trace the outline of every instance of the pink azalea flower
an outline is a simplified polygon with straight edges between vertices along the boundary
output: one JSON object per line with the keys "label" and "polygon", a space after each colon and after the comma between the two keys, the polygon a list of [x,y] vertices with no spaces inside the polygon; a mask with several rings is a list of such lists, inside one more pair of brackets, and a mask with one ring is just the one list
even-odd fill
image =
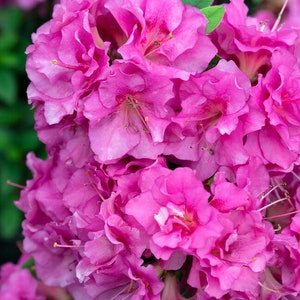
{"label": "pink azalea flower", "polygon": [[170,77],[179,77],[187,79],[190,73],[200,72],[204,70],[216,53],[216,48],[205,34],[207,21],[203,14],[197,9],[188,5],[183,5],[181,1],[175,1],[171,2],[164,0],[162,1],[141,1],[140,6],[142,10],[144,19],[142,23],[135,26],[131,36],[127,43],[120,47],[119,51],[124,60],[129,60],[146,65],[151,70],[156,73],[164,74]]}
{"label": "pink azalea flower", "polygon": [[299,153],[300,145],[300,117],[299,119],[300,104],[299,93],[300,87],[298,83],[300,75],[300,69],[297,64],[295,57],[290,53],[288,51],[278,50],[273,55],[271,60],[272,66],[271,70],[267,73],[266,77],[263,81],[263,84],[267,91],[269,96],[263,103],[271,124],[280,135],[287,145],[289,150],[296,153]]}
{"label": "pink azalea flower", "polygon": [[269,60],[274,50],[278,47],[284,48],[293,51],[293,45],[297,35],[292,28],[285,26],[279,29],[277,28],[269,28],[269,23],[267,19],[264,23],[254,17],[247,17],[248,9],[243,0],[232,0],[229,4],[225,5],[225,15],[221,23],[211,35],[214,43],[218,48],[220,56],[226,59],[234,59],[234,60],[242,71],[246,73],[250,79],[254,80],[258,73],[264,72],[269,66]]}
{"label": "pink azalea flower", "polygon": [[87,1],[80,2],[67,0],[54,7],[53,18],[38,29],[37,33],[32,36],[34,44],[28,47],[26,52],[28,56],[26,68],[31,83],[28,89],[28,94],[29,102],[35,104],[44,103],[45,115],[48,124],[54,124],[59,122],[65,115],[69,115],[78,110],[83,97],[94,89],[94,85],[105,76],[108,63],[108,57],[105,52],[105,48],[99,48],[95,43],[92,26],[90,23],[90,16],[89,11],[91,4]]}
{"label": "pink azalea flower", "polygon": [[100,85],[99,92],[99,96],[94,97],[93,100],[87,102],[85,107],[86,115],[90,120],[91,126],[89,132],[89,136],[91,143],[91,147],[97,158],[101,162],[106,162],[122,158],[124,155],[129,154],[137,158],[150,158],[154,159],[164,150],[164,133],[166,128],[171,122],[171,118],[174,113],[167,103],[173,96],[172,90],[173,86],[169,79],[144,71],[133,64],[116,62],[111,68],[111,72],[107,79]]}
{"label": "pink azalea flower", "polygon": [[[275,257],[271,263],[266,275],[265,280],[263,287],[270,287],[272,290],[279,291],[281,295],[289,295],[299,297],[300,276],[299,263],[300,256],[299,255],[299,236],[298,232],[299,228],[299,213],[293,217],[291,224],[285,228],[280,233],[276,235],[273,241],[273,246],[275,254]],[[270,294],[267,290],[264,292]]]}
{"label": "pink azalea flower", "polygon": [[[179,250],[187,254],[191,254],[195,251],[206,253],[210,251],[215,240],[219,235],[222,228],[217,219],[216,212],[207,202],[209,196],[202,186],[201,182],[197,179],[193,171],[187,168],[179,168],[161,175],[156,178],[152,185],[148,185],[146,190],[142,190],[141,195],[130,200],[126,206],[126,213],[133,216],[150,237],[150,249],[155,256],[164,260],[168,260],[171,256],[173,252]],[[143,213],[140,209],[143,208]],[[163,169],[164,173],[167,172]]]}
{"label": "pink azalea flower", "polygon": [[240,117],[248,112],[247,104],[247,100],[249,96],[250,83],[248,78],[241,72],[232,61],[228,62],[221,60],[217,66],[205,72],[198,76],[191,77],[189,81],[183,82],[180,88],[180,98],[183,99],[181,104],[182,110],[175,120],[181,121],[184,131],[186,126],[189,133],[193,135],[202,130],[208,143],[214,143],[220,135],[230,134],[236,128]]}
{"label": "pink azalea flower", "polygon": [[231,291],[235,291],[245,293],[249,299],[255,299],[258,295],[258,275],[263,272],[267,263],[272,258],[272,252],[269,244],[273,236],[273,228],[268,224],[263,223],[260,213],[253,211],[236,210],[226,214],[222,215],[222,217],[224,229],[222,236],[215,242],[215,246],[208,255],[203,255],[199,252],[199,260],[195,260],[190,275],[188,283],[195,287],[200,288],[198,280],[198,272],[203,272],[206,274],[207,284],[205,290],[210,296],[219,298]]}
{"label": "pink azalea flower", "polygon": [[[97,183],[94,183],[94,178],[88,174],[92,171],[77,169],[72,165],[60,159],[58,153],[44,161],[38,160],[32,155],[28,155],[28,164],[34,173],[34,178],[28,182],[27,188],[22,191],[21,198],[16,204],[21,210],[25,212],[26,219],[23,223],[23,233],[25,238],[23,243],[24,251],[33,256],[38,277],[47,285],[65,287],[70,291],[74,290],[74,286],[80,286],[76,277],[75,268],[81,253],[82,244],[87,241],[88,231],[96,227],[98,231],[101,225],[103,229],[103,221],[96,218],[92,214],[98,206],[100,186],[96,187]],[[77,287],[74,293],[84,295],[82,287]]]}
{"label": "pink azalea flower", "polygon": [[253,95],[257,104],[265,114],[266,118],[264,126],[258,131],[254,132],[247,136],[247,140],[245,146],[252,155],[260,156],[269,169],[287,172],[291,171],[294,164],[299,162],[300,139],[298,111],[299,111],[298,98],[298,85],[299,69],[296,63],[296,60],[290,52],[278,49],[273,54],[271,61],[272,67],[264,78],[259,78],[259,83],[255,89]]}

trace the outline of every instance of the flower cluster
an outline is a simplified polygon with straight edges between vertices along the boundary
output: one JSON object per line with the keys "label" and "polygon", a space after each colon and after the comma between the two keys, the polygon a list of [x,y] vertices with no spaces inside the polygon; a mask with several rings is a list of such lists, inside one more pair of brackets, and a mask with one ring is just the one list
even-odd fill
{"label": "flower cluster", "polygon": [[300,295],[300,212],[300,58],[299,53],[300,25],[293,13],[294,0],[285,8],[284,23],[269,14],[247,17],[247,8],[242,0],[234,0],[224,5],[225,13],[220,25],[207,35],[207,19],[201,10],[177,0],[63,0],[54,9],[53,18],[33,35],[33,44],[28,47],[27,72],[31,81],[28,91],[29,102],[35,107],[35,128],[48,153],[47,160],[42,160],[29,153],[27,162],[34,175],[22,191],[20,199],[15,205],[25,213],[23,250],[34,259],[37,277],[46,285],[63,288],[75,299],[264,299],[268,300],[293,299]]}

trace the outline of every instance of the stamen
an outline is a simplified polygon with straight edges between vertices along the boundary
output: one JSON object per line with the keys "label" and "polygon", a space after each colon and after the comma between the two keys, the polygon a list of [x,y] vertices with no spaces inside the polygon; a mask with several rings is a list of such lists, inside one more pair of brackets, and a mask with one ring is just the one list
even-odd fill
{"label": "stamen", "polygon": [[[278,183],[274,186],[271,185],[270,188],[271,188],[266,194],[262,193],[261,198],[260,200],[262,201],[263,200],[267,197],[274,191],[276,191],[277,188],[280,188],[286,185],[285,183]],[[278,193],[277,196],[279,196]]]}
{"label": "stamen", "polygon": [[56,242],[54,242],[53,245],[54,248],[82,248],[85,246],[81,245],[76,245],[78,246],[74,245],[65,245],[59,244]]}
{"label": "stamen", "polygon": [[[211,146],[208,142],[205,136],[206,134],[206,132],[203,124],[199,124],[199,126],[202,130],[203,134],[201,138],[201,139],[203,138],[206,145],[201,147],[200,149],[203,151],[207,151],[210,153],[208,154],[214,155],[214,151],[211,147]],[[199,144],[201,141],[200,139]]]}
{"label": "stamen", "polygon": [[293,171],[290,172],[300,181],[300,176],[298,175]]}
{"label": "stamen", "polygon": [[105,201],[105,199],[102,195],[97,187],[94,182],[93,183],[90,175],[90,171],[88,171],[90,170],[86,171],[86,174],[88,178],[89,182],[91,186],[96,192],[102,201]]}
{"label": "stamen", "polygon": [[277,232],[281,231],[282,227],[281,228],[280,224],[277,224],[277,228],[274,228],[274,231]]}
{"label": "stamen", "polygon": [[271,32],[273,32],[277,29],[279,25],[283,14],[286,7],[288,3],[288,0],[285,0],[285,1],[281,10],[278,15],[276,22],[274,24],[272,30],[271,28]]}
{"label": "stamen", "polygon": [[66,64],[64,64],[60,62],[56,59],[52,59],[51,62],[54,66],[55,65],[68,69],[76,71],[77,71],[81,69],[78,67],[71,66]]}
{"label": "stamen", "polygon": [[262,288],[274,293],[279,294],[281,293],[280,290],[275,290],[268,287],[267,287],[260,282],[258,280],[258,283]]}
{"label": "stamen", "polygon": [[256,211],[260,211],[259,212],[261,211],[268,208],[269,207],[270,207],[280,202],[287,200],[289,200],[289,197],[283,197],[285,198],[281,198],[268,204],[261,208]]}
{"label": "stamen", "polygon": [[13,182],[9,180],[7,180],[6,183],[7,184],[14,187],[21,189],[25,189],[27,187]]}
{"label": "stamen", "polygon": [[[128,96],[127,99],[127,103],[130,104],[130,105],[135,112],[138,117],[141,121],[144,127],[143,130],[147,133],[151,134],[151,132],[148,124],[146,123],[149,121],[149,117],[147,116],[144,117],[140,107],[139,102],[135,99],[133,98]],[[132,128],[137,132],[138,132],[138,129],[135,127]]]}
{"label": "stamen", "polygon": [[113,300],[117,299],[119,295],[123,294],[123,292],[127,292],[128,294],[132,292],[134,289],[133,284],[134,286],[134,280],[132,279],[130,279],[130,282],[128,286],[125,285],[125,287],[119,291],[116,295],[111,298],[111,300]]}
{"label": "stamen", "polygon": [[267,20],[265,21],[263,21],[259,23],[259,31],[262,32],[265,30],[267,24]]}
{"label": "stamen", "polygon": [[274,218],[284,217],[290,215],[295,214],[299,212],[300,212],[300,210],[296,210],[298,211],[295,211],[283,214],[272,216],[262,218],[265,220],[276,219]]}
{"label": "stamen", "polygon": [[94,37],[95,43],[99,48],[104,50],[105,48],[104,43],[101,37],[100,38],[99,32],[97,28],[97,27],[93,26],[95,27],[91,27],[90,30],[93,37]]}

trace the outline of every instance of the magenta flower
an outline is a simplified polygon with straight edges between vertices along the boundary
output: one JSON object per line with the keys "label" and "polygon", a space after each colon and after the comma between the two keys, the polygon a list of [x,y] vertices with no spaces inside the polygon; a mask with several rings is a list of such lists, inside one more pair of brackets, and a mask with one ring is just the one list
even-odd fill
{"label": "magenta flower", "polygon": [[106,56],[105,49],[97,46],[94,39],[92,26],[89,21],[89,9],[91,5],[88,1],[77,2],[67,0],[56,6],[53,15],[53,19],[41,26],[33,37],[34,44],[28,47],[27,52],[28,56],[26,69],[31,82],[28,91],[29,102],[35,106],[40,103],[44,103],[45,115],[48,124],[54,124],[59,122],[65,115],[69,115],[78,110],[81,105],[82,98],[93,90],[98,81],[105,77],[108,64],[108,56]]}
{"label": "magenta flower", "polygon": [[257,212],[251,211],[236,210],[219,217],[224,228],[222,235],[216,242],[215,246],[209,254],[205,255],[199,254],[199,260],[195,260],[190,275],[189,282],[193,287],[202,288],[197,280],[199,275],[198,272],[205,272],[207,283],[205,290],[210,296],[219,298],[231,291],[235,291],[245,293],[246,297],[250,299],[255,299],[258,295],[258,276],[264,270],[267,263],[272,258],[272,251],[270,246],[270,242],[274,234],[273,229],[269,224],[263,224],[261,215]]}
{"label": "magenta flower", "polygon": [[[149,72],[146,72],[132,64],[116,62],[111,68],[110,74],[106,80],[101,83],[98,94],[87,102],[85,106],[86,115],[90,120],[90,125],[89,136],[91,143],[91,147],[97,158],[101,162],[106,162],[121,158],[127,154],[131,155],[137,158],[150,158],[154,159],[164,150],[164,135],[166,128],[171,122],[171,117],[175,114],[167,102],[173,97],[172,87],[172,83],[168,78],[155,75]],[[114,89],[110,88],[114,85]]]}
{"label": "magenta flower", "polygon": [[222,135],[230,135],[233,130],[236,129],[240,117],[248,112],[247,102],[249,95],[250,84],[249,80],[236,66],[233,62],[228,62],[221,60],[216,67],[197,76],[191,77],[189,81],[183,82],[180,88],[180,97],[182,100],[182,109],[180,113],[175,119],[180,123],[187,135],[194,135],[199,132],[203,134],[208,143],[213,143]]}
{"label": "magenta flower", "polygon": [[293,28],[285,26],[279,29],[277,28],[269,28],[269,20],[262,21],[253,17],[247,17],[248,9],[243,0],[232,0],[229,4],[225,5],[225,15],[220,25],[212,34],[212,39],[218,48],[221,57],[227,59],[233,59],[241,70],[247,74],[250,79],[255,80],[258,73],[264,73],[266,68],[270,66],[269,60],[274,50],[279,47],[293,51],[293,45],[297,35]]}
{"label": "magenta flower", "polygon": [[[37,275],[47,285],[67,288],[73,295],[80,295],[78,299],[86,295],[76,276],[75,269],[82,252],[81,247],[88,240],[88,231],[103,228],[103,221],[94,216],[99,210],[99,193],[102,193],[101,187],[95,179],[101,175],[88,166],[83,169],[76,169],[68,159],[64,160],[57,154],[44,161],[38,160],[32,155],[28,155],[28,164],[34,173],[34,178],[28,184],[27,188],[23,190],[20,200],[15,204],[25,213],[26,219],[23,223],[23,233],[25,238],[23,243],[24,251],[33,256]],[[105,186],[105,177],[102,177],[102,186]],[[105,192],[102,197],[106,197]]]}
{"label": "magenta flower", "polygon": [[300,69],[297,64],[295,57],[290,52],[279,50],[273,54],[272,60],[271,58],[272,67],[263,81],[263,84],[267,91],[269,96],[263,103],[269,119],[270,121],[270,125],[274,126],[281,137],[287,144],[289,150],[296,153],[299,153],[300,145],[300,120],[299,116],[300,106],[299,91],[300,87],[298,83],[300,75]]}
{"label": "magenta flower", "polygon": [[[134,217],[150,237],[150,249],[155,256],[164,260],[168,260],[174,252],[178,250],[190,255],[196,251],[205,253],[209,252],[216,239],[220,234],[222,227],[217,218],[216,211],[208,203],[209,194],[205,191],[200,182],[196,177],[193,171],[187,168],[180,168],[170,172],[162,169],[163,174],[157,174],[152,185],[147,185],[140,195],[130,200],[126,206],[126,212]],[[143,213],[140,209],[143,208]]]}
{"label": "magenta flower", "polygon": [[143,22],[134,28],[132,35],[126,44],[120,47],[119,51],[123,58],[127,60],[131,60],[140,64],[146,64],[147,68],[156,73],[164,74],[170,77],[175,77],[188,78],[189,73],[202,72],[208,65],[209,61],[213,58],[216,53],[216,48],[205,34],[207,21],[201,12],[193,7],[187,5],[183,5],[181,1],[173,1],[170,5],[169,1],[164,0],[162,1],[142,1],[140,6],[143,11]]}

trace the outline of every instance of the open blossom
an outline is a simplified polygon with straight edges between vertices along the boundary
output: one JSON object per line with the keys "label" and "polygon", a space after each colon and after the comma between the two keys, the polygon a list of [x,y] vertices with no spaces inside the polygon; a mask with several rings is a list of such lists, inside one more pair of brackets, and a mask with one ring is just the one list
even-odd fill
{"label": "open blossom", "polygon": [[179,115],[175,118],[183,128],[183,132],[186,132],[186,135],[195,135],[199,132],[203,134],[208,143],[213,143],[218,139],[220,135],[230,134],[237,126],[240,117],[248,112],[247,100],[249,95],[250,85],[249,79],[238,69],[234,62],[222,60],[215,67],[197,76],[191,77],[189,81],[183,82],[179,90],[182,101],[181,105],[182,109]]}
{"label": "open blossom", "polygon": [[69,296],[65,289],[60,288],[53,286],[48,286],[35,277],[33,270],[33,268],[29,267],[31,260],[30,256],[23,253],[16,264],[8,262],[2,265],[0,269],[0,300],[17,300],[21,299],[40,300],[44,300],[49,298],[54,299],[68,300]]}
{"label": "open blossom", "polygon": [[111,68],[110,75],[100,85],[98,93],[86,103],[85,108],[86,114],[90,121],[89,137],[91,142],[91,147],[97,158],[101,162],[106,162],[120,158],[127,154],[131,155],[138,158],[155,158],[164,151],[164,136],[166,127],[171,123],[171,118],[175,113],[167,102],[173,98],[173,84],[167,77],[159,76],[142,70],[135,65],[127,63],[115,63]]}
{"label": "open blossom", "polygon": [[29,102],[35,104],[44,103],[46,120],[50,124],[54,124],[59,122],[63,116],[72,114],[79,109],[80,103],[83,95],[90,92],[95,84],[104,76],[108,61],[104,48],[100,48],[95,44],[94,37],[92,33],[92,26],[89,22],[89,9],[91,5],[88,1],[75,2],[67,0],[56,6],[53,15],[53,19],[41,26],[32,38],[34,43],[27,48],[27,52],[28,56],[26,69],[31,82],[28,91]]}
{"label": "open blossom", "polygon": [[[264,290],[263,293],[273,298],[265,298],[268,299],[280,299],[275,297],[276,293],[282,295],[290,295],[295,297],[295,299],[299,297],[299,287],[300,283],[299,278],[299,258],[300,260],[299,251],[299,213],[292,218],[292,222],[277,235],[276,236],[273,241],[275,256],[265,274],[264,279],[265,280],[262,286]],[[278,274],[277,270],[279,269],[283,270]]]}
{"label": "open blossom", "polygon": [[267,262],[272,258],[272,251],[270,246],[270,242],[274,234],[273,229],[270,225],[263,222],[260,213],[253,211],[236,210],[224,215],[220,218],[221,222],[224,227],[221,237],[215,242],[215,246],[209,254],[205,255],[199,255],[199,260],[195,260],[191,272],[190,277],[188,282],[193,286],[200,288],[198,280],[199,276],[198,272],[205,272],[207,283],[205,290],[210,296],[219,298],[230,291],[236,291],[244,293],[246,298],[251,299],[257,299],[259,286],[257,282],[259,274],[263,271]]}
{"label": "open blossom", "polygon": [[272,127],[274,126],[281,137],[287,144],[289,150],[296,153],[299,153],[300,145],[300,128],[299,130],[300,122],[299,113],[300,109],[299,94],[300,87],[298,83],[300,76],[300,69],[294,56],[287,51],[277,50],[273,55],[272,60],[271,58],[272,67],[266,76],[262,83],[266,90],[269,96],[263,103]]}
{"label": "open blossom", "polygon": [[168,260],[175,251],[181,251],[186,254],[191,254],[196,251],[205,253],[210,251],[211,246],[219,235],[222,228],[221,224],[217,220],[216,210],[208,204],[208,194],[203,188],[200,181],[196,177],[193,171],[187,168],[180,168],[173,171],[162,170],[162,174],[157,176],[154,180],[153,185],[149,185],[140,195],[130,200],[126,206],[126,213],[133,216],[150,237],[150,249],[155,256],[164,260]]}
{"label": "open blossom", "polygon": [[[96,169],[91,165],[86,165],[82,168],[77,168],[63,155],[59,156],[57,153],[44,161],[37,159],[32,155],[28,155],[28,164],[34,173],[34,177],[28,184],[27,188],[23,191],[20,199],[16,204],[25,214],[26,219],[23,223],[23,234],[25,238],[23,244],[24,251],[33,257],[37,275],[45,284],[53,286],[64,287],[77,299],[89,299],[87,294],[79,284],[79,280],[76,276],[75,268],[81,258],[83,245],[91,239],[87,236],[89,231],[99,231],[104,225],[103,220],[96,215],[99,211],[99,202],[101,198],[107,197],[107,178],[101,171]],[[106,193],[101,189],[105,188]]]}
{"label": "open blossom", "polygon": [[264,113],[266,117],[265,125],[259,130],[248,135],[245,145],[249,152],[261,157],[266,165],[271,169],[285,172],[289,172],[293,167],[293,165],[299,161],[300,138],[298,111],[299,113],[298,89],[299,68],[294,57],[288,51],[279,49],[274,52],[270,61],[271,68],[264,78],[260,78],[254,94],[256,101]]}
{"label": "open blossom", "polygon": [[293,45],[297,35],[293,28],[284,26],[280,30],[277,28],[270,28],[270,23],[268,19],[263,22],[259,19],[247,16],[248,9],[243,0],[232,0],[230,3],[225,5],[225,15],[220,25],[212,34],[212,38],[219,51],[219,55],[223,58],[234,60],[242,71],[246,73],[250,79],[254,80],[258,73],[264,73],[266,68],[267,70],[270,65],[269,60],[274,50],[279,47],[293,52]]}
{"label": "open blossom", "polygon": [[191,6],[185,5],[180,1],[175,1],[171,2],[166,0],[156,0],[152,1],[141,1],[145,6],[143,9],[143,22],[140,27],[136,26],[133,31],[129,41],[118,50],[124,59],[144,64],[155,73],[159,72],[167,75],[171,77],[177,77],[188,78],[189,73],[194,73],[203,71],[208,65],[209,61],[213,58],[216,53],[216,48],[205,34],[207,21],[203,14],[197,9]]}

